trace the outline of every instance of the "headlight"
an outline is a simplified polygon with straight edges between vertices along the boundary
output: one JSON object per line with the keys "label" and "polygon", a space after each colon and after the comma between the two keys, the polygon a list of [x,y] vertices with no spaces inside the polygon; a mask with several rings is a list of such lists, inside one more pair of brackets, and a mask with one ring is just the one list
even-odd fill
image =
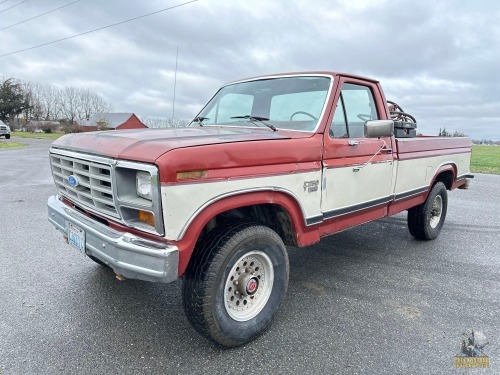
{"label": "headlight", "polygon": [[151,200],[152,200],[152,189],[151,174],[147,172],[143,172],[141,171],[136,173],[136,183],[137,195],[146,199]]}

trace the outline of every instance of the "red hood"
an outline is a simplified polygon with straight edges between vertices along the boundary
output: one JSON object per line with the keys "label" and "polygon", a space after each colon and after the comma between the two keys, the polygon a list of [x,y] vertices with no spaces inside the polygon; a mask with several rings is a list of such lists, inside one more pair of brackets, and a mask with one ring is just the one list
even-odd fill
{"label": "red hood", "polygon": [[216,127],[207,127],[193,127],[165,129],[118,130],[72,134],[65,135],[54,142],[51,147],[65,149],[114,158],[154,163],[158,157],[171,150],[175,149],[202,145],[267,140],[285,139],[291,137],[263,128],[259,129]]}

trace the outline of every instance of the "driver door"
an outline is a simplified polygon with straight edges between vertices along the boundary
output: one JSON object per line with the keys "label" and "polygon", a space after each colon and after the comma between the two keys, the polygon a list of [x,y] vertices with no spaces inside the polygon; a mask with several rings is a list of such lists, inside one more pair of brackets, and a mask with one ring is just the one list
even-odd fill
{"label": "driver door", "polygon": [[[386,101],[381,97],[376,97],[373,93],[380,93],[375,83],[371,84],[365,81],[343,78],[333,118],[327,135],[325,133],[323,169],[322,210],[324,219],[338,218],[339,220],[346,219],[350,222],[342,227],[347,227],[371,220],[386,215],[388,205],[391,199],[391,192],[394,164],[390,137],[378,139],[364,137],[364,123],[368,120],[374,120],[382,118],[377,110],[377,105],[381,106]],[[381,148],[381,152],[374,156]],[[335,229],[340,230],[342,226]]]}

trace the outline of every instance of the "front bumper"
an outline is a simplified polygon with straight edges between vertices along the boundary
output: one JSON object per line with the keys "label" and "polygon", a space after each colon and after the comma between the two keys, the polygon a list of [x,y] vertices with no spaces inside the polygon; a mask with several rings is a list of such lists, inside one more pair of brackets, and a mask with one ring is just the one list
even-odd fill
{"label": "front bumper", "polygon": [[88,217],[61,202],[57,196],[50,196],[47,203],[48,209],[49,221],[67,237],[69,224],[74,224],[85,231],[85,250],[86,254],[93,256],[106,264],[119,274],[127,278],[166,283],[174,281],[178,278],[178,248],[174,245],[148,240],[129,233],[119,232]]}

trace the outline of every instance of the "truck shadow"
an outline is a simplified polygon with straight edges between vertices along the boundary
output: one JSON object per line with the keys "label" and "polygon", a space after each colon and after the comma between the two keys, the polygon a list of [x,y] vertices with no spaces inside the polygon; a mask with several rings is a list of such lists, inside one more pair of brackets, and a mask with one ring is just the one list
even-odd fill
{"label": "truck shadow", "polygon": [[[367,224],[324,239],[318,244],[303,249],[289,248],[290,268],[290,280],[288,294],[269,331],[254,342],[228,352],[251,349],[262,345],[272,352],[276,336],[285,331],[290,339],[294,338],[297,326],[327,318],[332,324],[342,298],[356,298],[366,301],[379,301],[383,296],[374,292],[373,284],[378,283],[383,285],[387,267],[398,268],[407,267],[409,244],[426,250],[426,246],[412,240],[407,231],[402,229],[400,220],[396,218]],[[122,342],[139,349],[143,352],[156,358],[178,358],[181,350],[183,361],[192,353],[200,357],[200,350],[207,359],[222,350],[202,338],[192,329],[184,315],[181,296],[181,281],[166,285],[130,280],[121,282],[116,280],[112,271],[104,267],[91,264],[79,276],[80,290],[77,297],[63,302],[71,305],[70,309],[81,312],[80,328],[84,337],[94,337],[98,331],[100,345],[111,349]],[[388,278],[392,284],[394,279]]]}

